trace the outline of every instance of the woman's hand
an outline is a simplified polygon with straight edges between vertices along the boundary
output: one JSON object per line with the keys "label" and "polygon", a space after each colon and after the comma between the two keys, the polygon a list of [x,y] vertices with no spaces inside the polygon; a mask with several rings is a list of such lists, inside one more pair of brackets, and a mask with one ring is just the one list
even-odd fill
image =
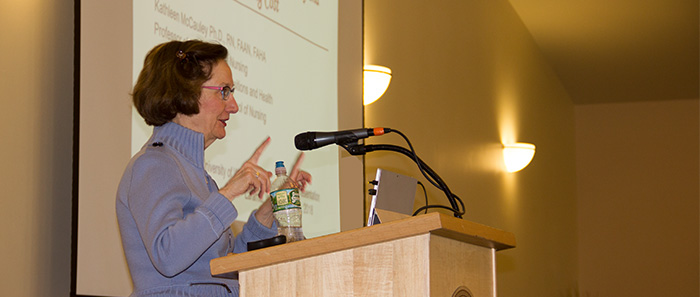
{"label": "woman's hand", "polygon": [[269,195],[267,200],[260,206],[255,214],[255,216],[258,222],[259,222],[263,225],[268,228],[271,228],[275,219],[274,218],[273,214],[273,210],[270,198],[269,199]]}
{"label": "woman's hand", "polygon": [[[300,191],[304,191],[306,185],[311,183],[311,176],[308,172],[302,171],[299,168],[303,162],[304,158],[304,153],[302,152],[299,156],[289,176],[293,180],[298,184]],[[268,198],[259,208],[255,215],[256,219],[262,224],[268,228],[270,228],[274,221],[273,210],[270,198]]]}
{"label": "woman's hand", "polygon": [[296,182],[299,187],[300,191],[304,192],[307,184],[310,184],[312,179],[311,175],[307,172],[299,169],[304,160],[305,156],[303,152],[301,152],[294,165],[289,175],[290,179]]}
{"label": "woman's hand", "polygon": [[270,136],[256,149],[250,159],[248,159],[234,175],[219,191],[223,195],[232,201],[234,198],[246,193],[252,195],[256,195],[261,199],[269,193],[271,184],[270,178],[272,173],[264,169],[257,164],[260,157],[270,141]]}

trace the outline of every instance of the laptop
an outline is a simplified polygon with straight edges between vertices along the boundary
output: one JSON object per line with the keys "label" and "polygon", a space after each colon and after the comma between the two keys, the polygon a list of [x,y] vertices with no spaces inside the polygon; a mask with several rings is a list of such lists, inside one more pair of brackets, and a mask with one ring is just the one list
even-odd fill
{"label": "laptop", "polygon": [[374,190],[369,193],[373,193],[368,218],[367,226],[381,223],[381,210],[384,210],[409,216],[412,216],[417,184],[417,179],[379,168],[376,172],[374,186]]}

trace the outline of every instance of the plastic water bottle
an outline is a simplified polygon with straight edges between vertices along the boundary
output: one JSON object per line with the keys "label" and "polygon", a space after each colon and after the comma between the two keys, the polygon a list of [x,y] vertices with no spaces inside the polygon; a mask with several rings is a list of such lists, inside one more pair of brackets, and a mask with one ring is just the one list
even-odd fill
{"label": "plastic water bottle", "polygon": [[292,180],[287,176],[287,172],[283,161],[277,161],[275,168],[276,177],[271,186],[272,192],[270,193],[273,210],[273,215],[278,223],[278,235],[285,235],[288,243],[305,239],[302,229],[302,213],[300,197],[300,192],[296,182]]}

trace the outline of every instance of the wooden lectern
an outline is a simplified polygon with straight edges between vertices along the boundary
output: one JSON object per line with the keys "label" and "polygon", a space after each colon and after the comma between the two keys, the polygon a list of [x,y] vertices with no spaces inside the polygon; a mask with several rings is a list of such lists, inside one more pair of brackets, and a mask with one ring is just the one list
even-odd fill
{"label": "wooden lectern", "polygon": [[223,277],[239,277],[241,297],[262,296],[445,296],[471,296],[478,297],[495,296],[495,251],[515,247],[514,234],[439,213],[431,213],[372,226],[238,254],[233,254],[210,261],[212,275]]}

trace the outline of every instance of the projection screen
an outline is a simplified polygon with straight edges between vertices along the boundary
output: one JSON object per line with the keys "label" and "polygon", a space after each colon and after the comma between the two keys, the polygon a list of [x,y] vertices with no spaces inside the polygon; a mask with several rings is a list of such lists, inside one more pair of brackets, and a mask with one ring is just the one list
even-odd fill
{"label": "projection screen", "polygon": [[[222,44],[229,49],[228,63],[232,70],[239,110],[228,122],[226,138],[216,142],[206,150],[206,169],[219,185],[223,185],[266,137],[273,139],[258,164],[273,172],[275,161],[282,160],[290,167],[300,153],[293,147],[293,137],[300,132],[350,129],[362,127],[362,1],[297,0],[293,1],[258,0],[220,0],[186,1],[165,0],[135,1],[78,1],[76,6],[77,28],[76,55],[78,78],[76,135],[77,177],[74,193],[74,244],[73,294],[81,296],[127,296],[131,291],[131,284],[120,241],[115,212],[115,194],[120,177],[130,157],[146,142],[152,130],[131,107],[130,91],[143,63],[146,52],[157,44],[171,40],[199,39]],[[362,159],[350,156],[334,147],[307,152],[302,168],[313,175],[313,183],[302,197],[304,208],[303,223],[306,237],[314,237],[362,226]],[[238,221],[243,220],[262,202],[257,197],[236,199],[235,204],[239,211]]]}

